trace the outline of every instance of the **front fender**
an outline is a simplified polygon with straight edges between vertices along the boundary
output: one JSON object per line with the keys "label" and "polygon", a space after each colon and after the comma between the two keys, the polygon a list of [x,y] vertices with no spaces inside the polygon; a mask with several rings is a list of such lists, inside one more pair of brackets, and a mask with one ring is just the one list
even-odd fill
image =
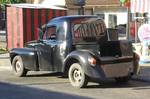
{"label": "front fender", "polygon": [[33,70],[37,70],[37,55],[35,50],[31,48],[15,48],[10,51],[10,56],[11,64],[13,59],[16,55],[22,56],[21,57],[23,61],[23,64],[26,69]]}
{"label": "front fender", "polygon": [[88,61],[88,57],[93,57],[97,60],[97,64],[99,64],[99,60],[98,59],[91,51],[83,50],[81,51],[74,51],[69,54],[66,58],[64,62],[64,67],[63,71],[64,73],[66,69],[67,70],[66,68],[70,69],[69,68],[67,64],[71,62],[73,60],[77,60],[77,62],[79,62],[85,74],[89,76],[89,77],[96,78],[100,78],[99,69],[98,70],[97,66],[91,66]]}

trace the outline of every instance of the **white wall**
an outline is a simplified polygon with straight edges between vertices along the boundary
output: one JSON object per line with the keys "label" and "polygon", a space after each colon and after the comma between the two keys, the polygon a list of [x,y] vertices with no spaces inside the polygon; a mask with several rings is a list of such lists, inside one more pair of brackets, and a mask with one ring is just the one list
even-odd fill
{"label": "white wall", "polygon": [[117,16],[117,25],[122,24],[127,24],[127,13],[126,12],[120,13],[122,12],[118,13],[104,13],[105,15],[105,22],[107,27],[108,27],[109,19],[109,15],[112,15],[110,14],[115,15]]}
{"label": "white wall", "polygon": [[125,8],[120,8],[122,7],[118,8],[109,8],[105,7],[107,8],[96,8],[95,7],[94,14],[104,14],[105,22],[107,27],[108,27],[110,22],[109,23],[110,18],[109,20],[109,15],[116,15],[117,17],[117,21],[116,25],[122,24],[126,24],[127,22],[127,9]]}
{"label": "white wall", "polygon": [[65,6],[66,5],[65,0],[45,0],[41,3],[43,4],[52,5],[56,5]]}
{"label": "white wall", "polygon": [[127,24],[127,13],[117,13],[117,25],[122,24]]}

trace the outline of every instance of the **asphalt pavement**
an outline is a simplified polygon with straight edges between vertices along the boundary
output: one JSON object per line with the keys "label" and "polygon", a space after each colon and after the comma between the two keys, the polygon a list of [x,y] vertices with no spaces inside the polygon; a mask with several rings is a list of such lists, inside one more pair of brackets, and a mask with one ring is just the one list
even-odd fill
{"label": "asphalt pavement", "polygon": [[[140,70],[139,74],[132,77],[133,80],[138,80],[148,82],[150,82],[150,65],[145,65],[147,66],[140,66]],[[4,54],[0,54],[0,71],[7,70],[11,70],[11,66],[10,62],[9,55],[8,53]]]}

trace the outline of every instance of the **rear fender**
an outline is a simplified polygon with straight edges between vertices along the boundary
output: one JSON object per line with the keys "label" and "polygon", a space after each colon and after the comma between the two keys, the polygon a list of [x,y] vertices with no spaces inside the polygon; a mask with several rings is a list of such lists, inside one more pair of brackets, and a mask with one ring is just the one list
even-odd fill
{"label": "rear fender", "polygon": [[12,64],[12,62],[14,57],[18,55],[22,57],[20,58],[22,58],[24,67],[29,70],[35,70],[33,71],[38,70],[37,65],[38,67],[37,62],[37,55],[35,50],[34,49],[24,48],[15,48],[11,50],[10,53],[10,59]]}
{"label": "rear fender", "polygon": [[[69,54],[66,58],[64,62],[63,68],[63,72],[65,73],[68,72],[69,68],[70,68],[71,64],[78,62],[81,66],[81,67],[86,75],[93,78],[99,78],[100,75],[98,70],[97,66],[91,66],[88,61],[88,57],[93,57],[97,59],[95,60],[98,60],[94,54],[90,51],[87,51],[83,50],[81,51],[74,51]],[[98,61],[97,64],[99,64]]]}

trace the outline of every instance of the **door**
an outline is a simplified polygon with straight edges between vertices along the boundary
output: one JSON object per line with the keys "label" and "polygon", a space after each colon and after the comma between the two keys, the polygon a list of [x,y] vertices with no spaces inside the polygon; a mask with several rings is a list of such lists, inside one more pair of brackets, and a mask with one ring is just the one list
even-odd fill
{"label": "door", "polygon": [[49,27],[43,36],[43,40],[38,41],[40,42],[36,47],[38,56],[39,68],[41,70],[51,71],[55,71],[55,69],[53,63],[53,54],[56,40],[54,39],[56,38],[55,35],[56,27],[55,26]]}
{"label": "door", "polygon": [[51,42],[47,40],[45,40],[41,42],[40,43],[37,47],[38,60],[39,64],[39,69],[42,70],[52,71],[53,70],[52,65],[52,50],[51,45],[47,42]]}

